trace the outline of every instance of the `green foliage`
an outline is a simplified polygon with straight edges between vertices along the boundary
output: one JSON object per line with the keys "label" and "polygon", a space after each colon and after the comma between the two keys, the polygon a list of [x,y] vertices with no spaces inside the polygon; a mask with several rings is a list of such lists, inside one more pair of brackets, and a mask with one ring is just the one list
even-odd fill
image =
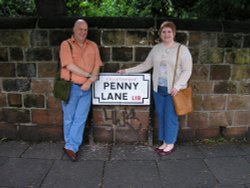
{"label": "green foliage", "polygon": [[0,0],[0,16],[12,17],[25,16],[31,16],[35,15],[36,10],[35,5],[35,4],[34,0]]}
{"label": "green foliage", "polygon": [[80,0],[66,0],[66,5],[68,9],[68,15],[95,16],[117,16],[115,17],[124,16],[150,16],[151,14],[151,4],[150,2],[146,2],[143,0],[97,0],[93,1],[85,0],[86,1]]}
{"label": "green foliage", "polygon": [[[147,0],[149,1],[141,0],[64,0],[67,8],[67,12],[68,16],[103,16],[126,17],[171,17],[180,18],[203,19],[230,20],[250,20],[250,5],[249,0]],[[0,16],[14,17],[21,16],[36,16],[36,11],[35,0],[0,0]]]}
{"label": "green foliage", "polygon": [[69,15],[94,16],[125,16],[132,17],[130,16],[157,17],[167,16],[170,17],[183,18],[206,19],[219,19],[224,20],[228,19],[233,20],[244,20],[250,18],[250,4],[246,2],[249,0],[184,0],[151,0],[149,1],[141,0],[80,0],[66,0],[67,4],[68,10]]}

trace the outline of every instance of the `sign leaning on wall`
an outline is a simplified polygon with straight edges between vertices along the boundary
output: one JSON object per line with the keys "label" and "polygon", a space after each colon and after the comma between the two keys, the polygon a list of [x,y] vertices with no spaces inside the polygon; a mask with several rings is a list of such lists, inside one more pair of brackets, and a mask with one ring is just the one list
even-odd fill
{"label": "sign leaning on wall", "polygon": [[101,73],[98,80],[93,84],[92,91],[92,103],[95,105],[150,105],[151,80],[150,74],[129,74],[107,73]]}

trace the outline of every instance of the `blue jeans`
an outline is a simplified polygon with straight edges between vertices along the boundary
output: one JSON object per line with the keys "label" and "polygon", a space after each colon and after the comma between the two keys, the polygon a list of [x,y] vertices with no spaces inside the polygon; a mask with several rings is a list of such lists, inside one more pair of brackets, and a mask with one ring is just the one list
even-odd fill
{"label": "blue jeans", "polygon": [[179,120],[174,107],[173,100],[171,95],[167,93],[167,87],[158,86],[158,92],[153,92],[154,101],[157,114],[158,124],[158,129],[159,133],[158,134],[159,140],[163,141],[168,144],[174,144],[176,141],[178,133],[179,125]]}
{"label": "blue jeans", "polygon": [[90,109],[91,101],[91,88],[87,91],[85,91],[81,90],[81,86],[80,86],[76,84],[71,84],[71,89],[70,98],[67,104],[63,101],[62,100],[63,118],[64,124],[63,129],[64,127],[64,132],[65,148],[76,152],[80,149],[79,148],[82,143],[85,126],[88,115]]}

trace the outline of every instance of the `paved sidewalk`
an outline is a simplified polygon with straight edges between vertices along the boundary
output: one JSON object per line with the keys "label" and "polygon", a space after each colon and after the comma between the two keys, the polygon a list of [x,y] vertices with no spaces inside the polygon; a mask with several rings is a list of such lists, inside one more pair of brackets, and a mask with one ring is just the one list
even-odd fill
{"label": "paved sidewalk", "polygon": [[21,188],[26,187],[31,188],[35,187],[50,188],[214,188],[250,188],[250,144],[219,144],[213,145],[191,144],[177,144],[175,152],[168,156],[161,157],[154,153],[153,148],[149,146],[127,145],[108,145],[100,144],[83,146],[80,150],[77,163],[69,160],[62,150],[63,143],[41,143],[33,144],[26,142],[10,141],[0,143],[0,187],[16,187]]}

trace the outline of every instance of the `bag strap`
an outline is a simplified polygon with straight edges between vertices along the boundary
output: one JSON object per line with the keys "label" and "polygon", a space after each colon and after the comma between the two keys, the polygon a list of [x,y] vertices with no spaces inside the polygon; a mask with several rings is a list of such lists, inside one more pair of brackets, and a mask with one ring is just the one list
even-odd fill
{"label": "bag strap", "polygon": [[[71,44],[67,39],[67,42],[70,48],[71,54],[73,57],[73,51],[72,53],[73,49]],[[57,72],[59,72],[60,68],[58,67],[61,67],[60,58],[59,59],[57,66]],[[70,70],[70,82],[71,80],[71,74],[72,74]]]}
{"label": "bag strap", "polygon": [[[73,58],[73,51],[72,53],[73,49],[71,43],[67,40],[68,45],[70,46],[71,55]],[[71,82],[72,73],[70,70],[70,80]]]}
{"label": "bag strap", "polygon": [[179,58],[179,53],[181,45],[181,43],[178,47],[177,51],[176,60],[174,72],[173,80],[172,85],[172,89],[173,87],[175,82],[176,72]]}

